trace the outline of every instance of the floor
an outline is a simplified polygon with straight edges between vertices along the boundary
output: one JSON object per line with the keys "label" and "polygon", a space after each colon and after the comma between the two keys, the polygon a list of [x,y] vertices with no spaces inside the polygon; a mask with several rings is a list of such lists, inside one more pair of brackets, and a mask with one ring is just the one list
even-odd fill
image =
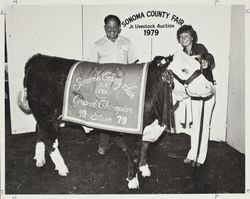
{"label": "floor", "polygon": [[62,128],[59,140],[61,153],[70,172],[67,177],[62,177],[58,175],[48,155],[46,157],[46,165],[41,168],[37,168],[33,159],[35,146],[36,135],[34,132],[18,135],[11,135],[9,113],[10,112],[6,111],[5,121],[6,125],[5,156],[5,188],[6,194],[168,194],[203,193],[245,193],[245,156],[223,142],[210,141],[207,158],[205,164],[201,167],[195,169],[189,165],[184,165],[183,161],[189,149],[190,136],[183,134],[163,134],[158,142],[152,145],[149,156],[149,166],[153,176],[146,178],[139,177],[140,181],[140,188],[137,190],[128,190],[127,185],[126,177],[127,171],[127,162],[124,153],[113,144],[106,155],[102,156],[97,153],[98,138],[98,133],[91,133],[86,135],[81,128],[77,126],[73,126]]}

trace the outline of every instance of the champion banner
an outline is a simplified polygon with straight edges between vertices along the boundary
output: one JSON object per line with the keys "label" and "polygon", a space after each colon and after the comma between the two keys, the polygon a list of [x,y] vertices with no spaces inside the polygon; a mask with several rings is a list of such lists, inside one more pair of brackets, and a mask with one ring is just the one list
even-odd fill
{"label": "champion banner", "polygon": [[62,119],[68,121],[80,124],[89,127],[121,132],[136,134],[141,134],[142,132],[143,114],[147,74],[148,64],[102,64],[86,62],[78,62],[77,64],[73,65],[69,73],[65,87]]}

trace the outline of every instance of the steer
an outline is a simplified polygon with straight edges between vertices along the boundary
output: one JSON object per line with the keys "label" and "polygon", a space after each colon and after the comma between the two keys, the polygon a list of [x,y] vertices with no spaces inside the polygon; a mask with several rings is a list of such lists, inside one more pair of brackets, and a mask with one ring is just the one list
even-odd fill
{"label": "steer", "polygon": [[[79,61],[68,59],[37,54],[29,59],[25,66],[24,88],[24,92],[20,92],[18,102],[21,109],[27,114],[32,113],[37,123],[36,127],[37,137],[37,141],[35,153],[36,167],[42,167],[45,163],[45,150],[48,152],[55,166],[55,170],[58,170],[59,175],[66,177],[69,171],[62,157],[58,148],[58,134],[61,121],[64,91],[66,80],[72,65]],[[124,137],[128,147],[125,152],[128,159],[128,174],[127,179],[129,188],[139,188],[139,182],[137,177],[138,172],[142,172],[143,177],[151,175],[147,162],[147,158],[150,142],[157,140],[163,131],[170,128],[171,114],[169,114],[171,109],[171,76],[167,69],[168,66],[172,60],[172,56],[166,57],[157,56],[148,66],[148,72],[146,86],[143,121],[143,133],[139,135],[135,135],[124,133]]]}

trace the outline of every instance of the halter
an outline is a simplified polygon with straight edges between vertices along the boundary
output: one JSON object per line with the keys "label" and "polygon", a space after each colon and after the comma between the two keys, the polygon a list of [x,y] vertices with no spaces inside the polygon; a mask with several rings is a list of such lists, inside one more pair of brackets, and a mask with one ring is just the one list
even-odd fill
{"label": "halter", "polygon": [[200,70],[196,70],[187,80],[183,80],[178,77],[174,72],[170,70],[174,78],[183,85],[184,85],[184,87],[188,86],[193,80],[201,74],[201,71]]}

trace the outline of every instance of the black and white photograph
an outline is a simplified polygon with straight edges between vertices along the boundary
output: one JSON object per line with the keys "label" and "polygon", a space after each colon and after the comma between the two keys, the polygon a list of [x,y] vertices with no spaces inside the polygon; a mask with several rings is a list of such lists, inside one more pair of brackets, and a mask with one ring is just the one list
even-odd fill
{"label": "black and white photograph", "polygon": [[146,198],[205,198],[240,199],[250,198],[247,131],[247,74],[249,30],[250,3],[220,0],[199,2],[169,1],[159,1],[148,0],[144,2],[138,0],[125,2],[103,1],[39,1],[11,0],[0,6],[2,76],[1,87],[2,98],[1,105],[1,155],[1,198],[6,199],[31,198],[113,198],[121,197]]}

